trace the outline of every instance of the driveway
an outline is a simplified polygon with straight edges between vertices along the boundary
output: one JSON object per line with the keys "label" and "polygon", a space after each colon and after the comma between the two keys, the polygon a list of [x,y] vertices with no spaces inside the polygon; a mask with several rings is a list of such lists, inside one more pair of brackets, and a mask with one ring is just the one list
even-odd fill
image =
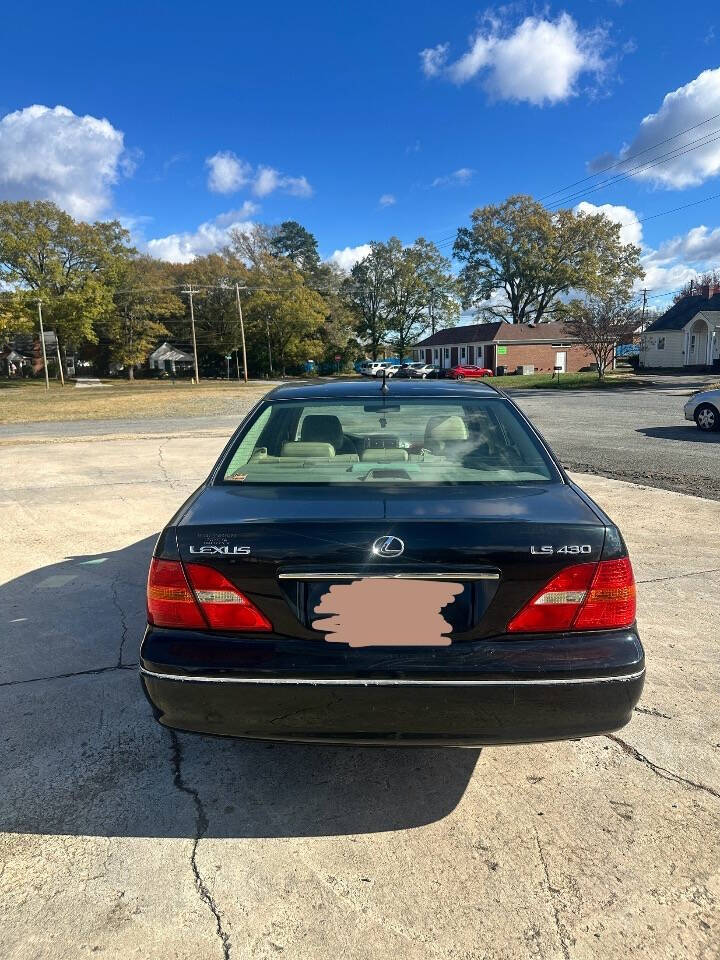
{"label": "driveway", "polygon": [[72,960],[88,956],[225,960],[229,958],[441,958],[445,960],[515,960],[520,957],[715,960],[720,932],[720,662],[717,656],[720,543],[706,531],[720,529],[720,504],[596,477],[583,478],[587,488],[623,526],[640,580],[640,624],[650,663],[644,696],[630,725],[616,735],[558,744],[476,750],[341,748],[242,743],[172,733],[154,723],[139,688],[136,665],[144,617],[144,581],[155,534],[207,470],[225,438],[199,435],[0,446],[2,549],[0,553],[1,668],[0,927],[3,960]]}

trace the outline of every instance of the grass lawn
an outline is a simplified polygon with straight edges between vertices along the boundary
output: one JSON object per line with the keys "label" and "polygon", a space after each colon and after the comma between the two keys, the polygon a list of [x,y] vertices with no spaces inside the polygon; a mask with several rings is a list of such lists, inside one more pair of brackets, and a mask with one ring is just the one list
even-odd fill
{"label": "grass lawn", "polygon": [[51,380],[49,392],[45,390],[44,380],[0,380],[0,423],[19,423],[45,421],[123,419],[148,419],[176,417],[244,414],[249,406],[269,390],[271,386],[258,382],[246,385],[238,382],[209,381],[194,385],[186,381],[138,381],[134,382],[111,380],[101,387],[78,388],[72,382],[63,387]]}
{"label": "grass lawn", "polygon": [[[145,380],[130,382],[122,380],[106,380],[103,386],[78,388],[72,381],[64,387],[52,380],[47,393],[42,379],[28,380],[0,380],[0,423],[43,422],[73,420],[129,419],[136,420],[182,417],[244,414],[250,405],[271,389],[271,385],[256,381],[246,385],[233,381],[204,381],[196,386],[187,381]],[[497,377],[492,382],[502,389],[529,388],[570,390],[593,387],[603,389],[642,386],[644,382],[629,372],[609,374],[603,382],[593,373],[562,374],[559,383],[548,374]]]}
{"label": "grass lawn", "polygon": [[502,390],[516,388],[561,389],[569,390],[587,388],[609,389],[616,388],[640,387],[644,386],[644,381],[636,376],[631,372],[618,372],[608,373],[603,380],[599,380],[597,373],[591,372],[561,374],[559,380],[551,374],[517,375],[508,375],[494,378],[492,382]]}

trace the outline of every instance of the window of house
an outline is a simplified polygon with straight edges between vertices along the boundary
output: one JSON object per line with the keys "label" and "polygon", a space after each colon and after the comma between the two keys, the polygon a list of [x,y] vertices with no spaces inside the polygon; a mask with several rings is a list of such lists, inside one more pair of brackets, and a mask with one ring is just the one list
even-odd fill
{"label": "window of house", "polygon": [[463,358],[463,360],[466,356],[466,349],[465,347],[461,347],[461,358]]}
{"label": "window of house", "polygon": [[436,349],[434,349],[434,359],[437,360],[438,360],[439,356],[439,351],[436,347]]}
{"label": "window of house", "polygon": [[445,347],[447,348],[444,348],[444,354],[445,358],[448,358],[450,353],[449,348]]}
{"label": "window of house", "polygon": [[665,337],[659,337],[658,340],[658,350],[664,350],[665,348]]}

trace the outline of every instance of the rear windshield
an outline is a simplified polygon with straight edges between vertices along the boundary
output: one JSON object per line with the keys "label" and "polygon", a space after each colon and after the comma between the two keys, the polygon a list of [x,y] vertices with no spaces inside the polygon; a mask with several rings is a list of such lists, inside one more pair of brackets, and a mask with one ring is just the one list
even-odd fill
{"label": "rear windshield", "polygon": [[267,402],[259,409],[232,448],[220,478],[226,482],[258,484],[340,484],[367,483],[400,484],[519,483],[561,481],[557,469],[512,406],[500,398],[434,399],[425,398],[394,400],[388,397],[385,401],[362,398],[328,402],[321,400]]}

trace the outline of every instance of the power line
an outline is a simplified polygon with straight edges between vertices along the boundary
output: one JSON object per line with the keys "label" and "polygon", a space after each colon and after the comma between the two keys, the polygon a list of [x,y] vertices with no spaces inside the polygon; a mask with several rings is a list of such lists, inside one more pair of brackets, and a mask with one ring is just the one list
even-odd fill
{"label": "power line", "polygon": [[608,171],[624,164],[658,147],[716,119],[720,118],[720,112],[676,133],[670,137],[666,138],[651,145],[643,150],[630,155],[612,163],[598,170],[586,177],[566,185],[540,197],[539,200],[544,200],[558,193],[562,193],[571,188],[599,176]]}
{"label": "power line", "polygon": [[635,175],[658,165],[683,156],[720,139],[720,128],[709,132],[718,135],[708,139],[709,134],[697,141],[690,141],[695,146],[688,145],[669,152],[656,159],[645,164],[641,164],[606,180],[586,190],[577,191],[554,202],[552,206],[556,208],[596,192],[609,186],[614,186],[631,178]]}

